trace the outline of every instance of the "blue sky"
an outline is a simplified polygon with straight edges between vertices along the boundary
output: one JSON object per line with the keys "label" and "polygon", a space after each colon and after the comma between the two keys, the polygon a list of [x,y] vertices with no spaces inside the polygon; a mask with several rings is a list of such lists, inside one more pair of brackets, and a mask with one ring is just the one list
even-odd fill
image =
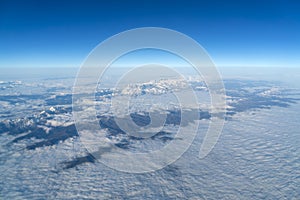
{"label": "blue sky", "polygon": [[156,0],[148,1],[135,1],[131,0],[125,1],[113,1],[105,0],[93,1],[89,0],[85,1],[60,1],[56,0],[46,1],[32,1],[0,0],[0,67],[78,67],[93,48],[102,41],[113,35],[125,30],[140,27],[153,26],[169,28],[185,33],[196,40],[205,48],[218,66],[245,66],[300,67],[300,2],[285,0],[248,0],[232,1],[228,0],[210,1],[182,1],[172,0],[160,1]]}

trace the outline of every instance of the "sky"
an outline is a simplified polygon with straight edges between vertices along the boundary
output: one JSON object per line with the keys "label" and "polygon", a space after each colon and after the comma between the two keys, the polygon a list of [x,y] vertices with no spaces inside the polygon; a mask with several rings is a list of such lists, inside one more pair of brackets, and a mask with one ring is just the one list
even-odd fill
{"label": "sky", "polygon": [[120,32],[130,29],[142,27],[162,27],[172,29],[183,33],[191,37],[204,47],[217,66],[266,67],[300,67],[300,1],[278,0],[243,0],[237,1],[225,0],[189,1],[167,0],[163,1],[153,0],[130,0],[126,1],[122,0],[87,0],[83,1],[73,0],[53,0],[49,1],[43,0],[38,1],[28,0],[24,1],[8,0],[0,0],[0,67],[79,67],[91,50],[104,40]]}

